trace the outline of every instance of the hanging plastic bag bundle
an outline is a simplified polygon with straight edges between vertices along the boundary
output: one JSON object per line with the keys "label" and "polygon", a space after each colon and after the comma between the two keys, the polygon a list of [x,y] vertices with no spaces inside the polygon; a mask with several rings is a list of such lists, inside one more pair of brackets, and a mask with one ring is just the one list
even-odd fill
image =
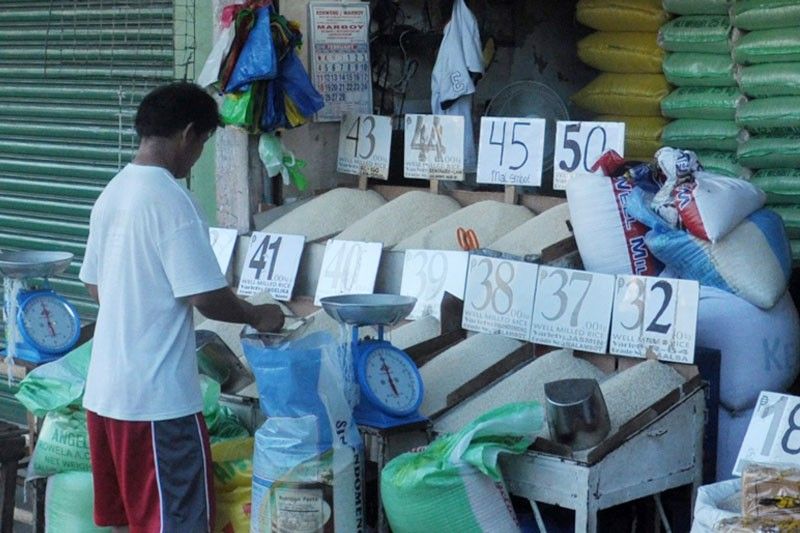
{"label": "hanging plastic bag bundle", "polygon": [[220,89],[225,90],[238,61],[240,55],[249,34],[255,22],[255,12],[251,9],[241,8],[231,15],[235,18],[232,21],[234,36],[228,52],[223,61],[219,72],[218,79]]}
{"label": "hanging plastic bag bundle", "polygon": [[256,82],[251,84],[244,90],[240,92],[231,92],[224,95],[220,110],[220,115],[225,125],[240,127],[254,133],[258,131],[258,122],[257,118],[260,116],[265,105],[265,82]]}
{"label": "hanging plastic bag bundle", "polygon": [[268,6],[255,9],[255,22],[248,34],[230,77],[225,87],[225,92],[231,92],[243,89],[247,85],[258,80],[268,80],[276,77],[278,69],[278,63],[271,30],[270,19],[272,8]]}

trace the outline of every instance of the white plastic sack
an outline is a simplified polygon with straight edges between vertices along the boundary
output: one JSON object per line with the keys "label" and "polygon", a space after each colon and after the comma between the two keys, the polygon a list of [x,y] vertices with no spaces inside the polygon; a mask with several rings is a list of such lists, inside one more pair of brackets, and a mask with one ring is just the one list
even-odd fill
{"label": "white plastic sack", "polygon": [[657,276],[663,268],[662,263],[655,258],[645,244],[645,238],[648,228],[630,216],[624,206],[633,186],[623,177],[615,178],[592,176],[575,176],[568,182],[566,192],[569,206],[570,218],[579,252],[586,270],[610,274],[629,274]]}
{"label": "white plastic sack", "polygon": [[93,518],[94,495],[92,474],[88,472],[65,472],[48,477],[45,496],[45,533],[101,533],[110,532],[111,528],[95,526]]}
{"label": "white plastic sack", "polygon": [[740,514],[720,507],[741,492],[741,482],[738,478],[699,487],[695,503],[691,533],[713,533],[715,524],[721,520],[740,516]]}
{"label": "white plastic sack", "polygon": [[696,345],[721,350],[720,400],[723,405],[730,410],[741,410],[753,405],[762,390],[784,392],[792,384],[800,371],[800,318],[791,297],[787,292],[772,309],[765,310],[755,306],[743,299],[727,292],[713,287],[701,286],[696,335]]}
{"label": "white plastic sack", "polygon": [[716,476],[717,481],[728,480],[734,477],[732,473],[749,424],[754,411],[754,407],[735,412],[730,411],[720,406],[719,413],[717,455]]}
{"label": "white plastic sack", "polygon": [[202,87],[206,87],[217,82],[222,64],[229,51],[235,36],[234,24],[231,24],[220,32],[219,36],[207,58],[202,70],[197,79],[197,84]]}

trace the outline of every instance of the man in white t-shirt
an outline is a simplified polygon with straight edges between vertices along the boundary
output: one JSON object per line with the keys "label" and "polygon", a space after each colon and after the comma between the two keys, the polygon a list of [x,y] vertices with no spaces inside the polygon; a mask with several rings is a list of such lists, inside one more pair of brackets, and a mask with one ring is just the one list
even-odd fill
{"label": "man in white t-shirt", "polygon": [[249,324],[261,331],[277,331],[285,320],[279,307],[271,304],[255,306],[235,296],[219,268],[209,240],[208,229],[189,194],[175,179],[186,177],[220,122],[216,103],[206,92],[191,83],[175,83],[157,88],[145,97],[136,112],[135,127],[141,143],[133,162],[121,170],[107,185],[92,208],[89,236],[80,278],[100,304],[83,402],[86,407],[95,498],[95,523],[120,531],[147,532],[212,531],[214,519],[211,461],[195,352],[193,306],[210,319]]}

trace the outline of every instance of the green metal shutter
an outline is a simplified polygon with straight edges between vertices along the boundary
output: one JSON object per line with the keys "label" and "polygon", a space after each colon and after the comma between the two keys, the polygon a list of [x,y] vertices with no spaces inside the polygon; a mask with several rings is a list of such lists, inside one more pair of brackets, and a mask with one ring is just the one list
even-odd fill
{"label": "green metal shutter", "polygon": [[95,317],[96,308],[77,277],[84,253],[91,207],[103,187],[133,155],[136,147],[132,123],[137,104],[151,88],[176,78],[178,47],[188,42],[185,35],[176,35],[176,27],[192,29],[191,23],[176,24],[176,1],[46,0],[0,1],[0,189],[0,250],[61,250],[75,253],[75,260],[63,276],[50,280],[53,287],[71,300],[85,319]]}

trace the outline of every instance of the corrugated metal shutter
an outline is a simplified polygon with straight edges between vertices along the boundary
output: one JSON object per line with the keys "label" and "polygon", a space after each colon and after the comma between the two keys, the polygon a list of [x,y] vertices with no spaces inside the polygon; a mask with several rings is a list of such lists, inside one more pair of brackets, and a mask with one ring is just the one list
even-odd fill
{"label": "corrugated metal shutter", "polygon": [[132,157],[135,147],[132,119],[140,99],[152,88],[176,77],[175,1],[48,0],[0,1],[0,188],[0,250],[62,250],[74,253],[76,259],[62,277],[51,279],[51,284],[74,303],[84,318],[92,318],[97,311],[77,277],[85,247],[91,206],[105,184]]}

